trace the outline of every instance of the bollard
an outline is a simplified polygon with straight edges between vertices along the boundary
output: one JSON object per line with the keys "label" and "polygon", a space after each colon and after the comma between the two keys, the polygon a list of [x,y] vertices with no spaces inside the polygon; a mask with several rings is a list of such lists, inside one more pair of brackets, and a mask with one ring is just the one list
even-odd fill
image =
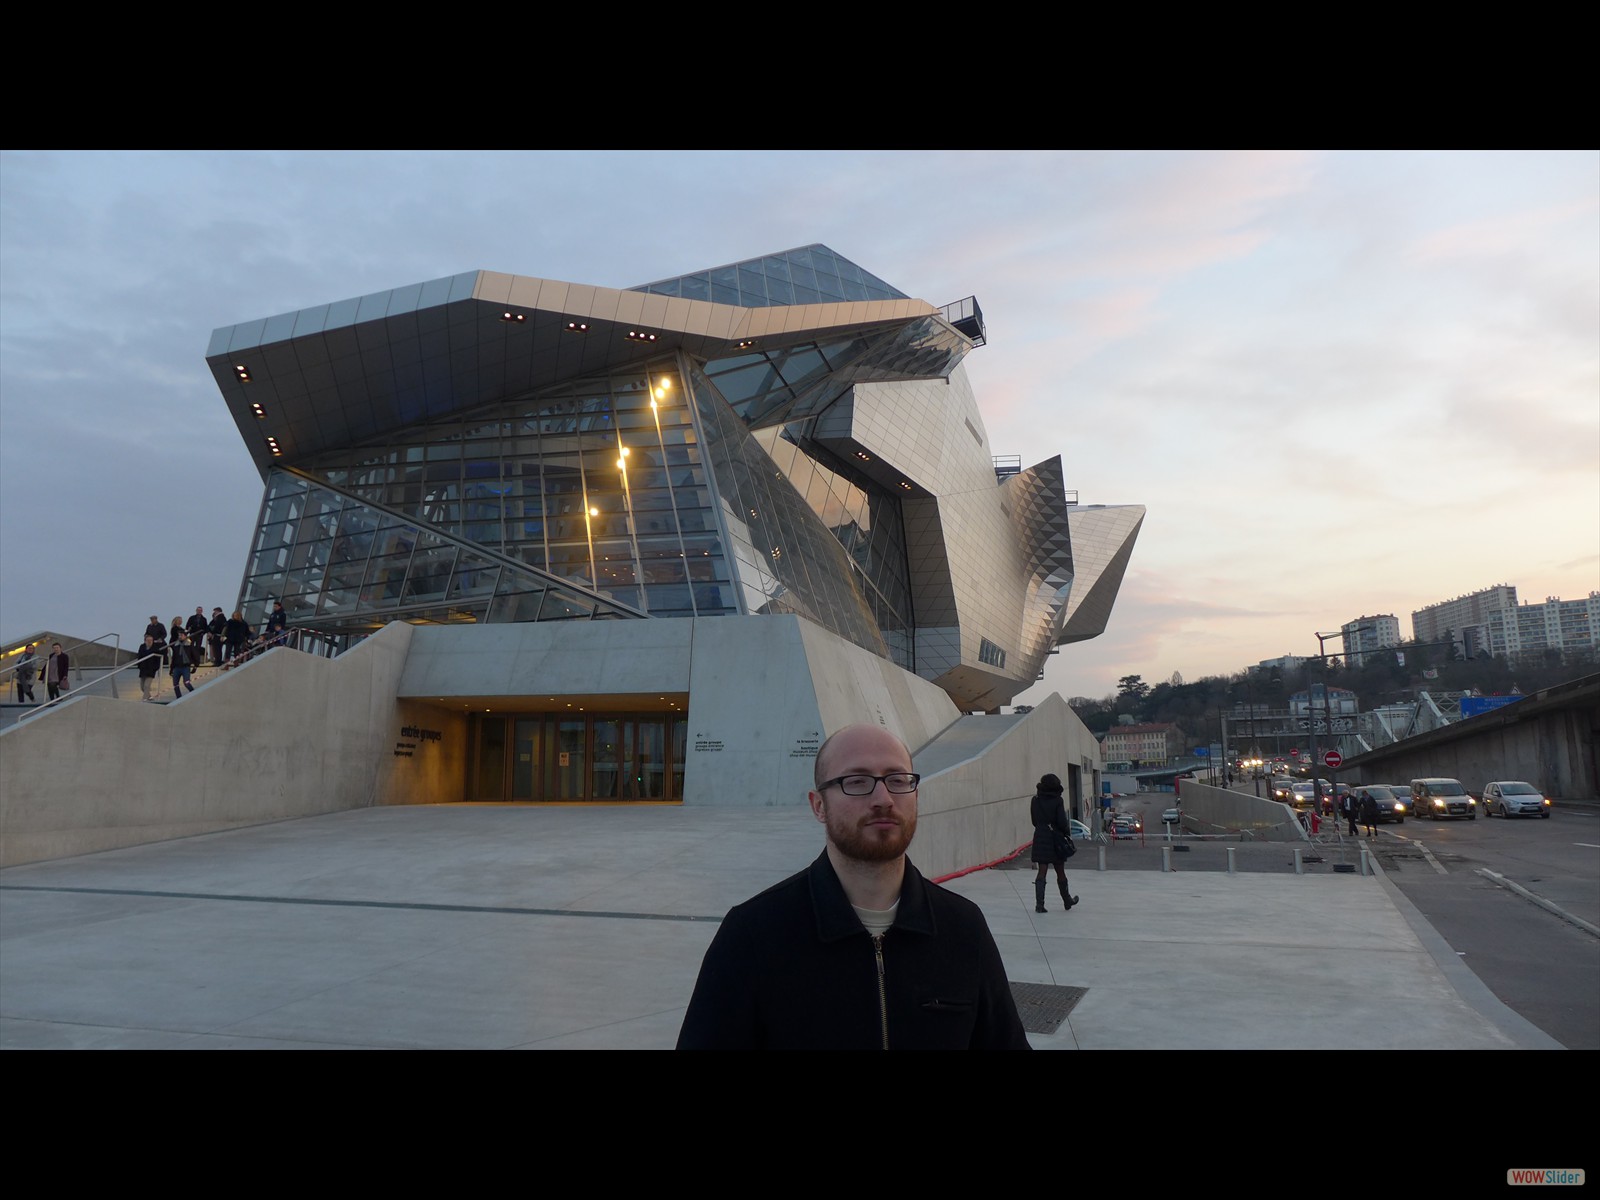
{"label": "bollard", "polygon": [[1171,861],[1171,846],[1162,846],[1162,865],[1161,869],[1164,873],[1171,872],[1172,868]]}
{"label": "bollard", "polygon": [[1294,850],[1294,870],[1296,875],[1303,875],[1304,873],[1301,848],[1297,847]]}
{"label": "bollard", "polygon": [[1236,874],[1235,867],[1235,848],[1231,846],[1227,848],[1227,874],[1232,875]]}
{"label": "bollard", "polygon": [[1366,847],[1362,847],[1360,854],[1360,875],[1364,877],[1371,874],[1369,858],[1369,852]]}
{"label": "bollard", "polygon": [[1098,846],[1098,870],[1102,872],[1106,871],[1106,845],[1103,843]]}

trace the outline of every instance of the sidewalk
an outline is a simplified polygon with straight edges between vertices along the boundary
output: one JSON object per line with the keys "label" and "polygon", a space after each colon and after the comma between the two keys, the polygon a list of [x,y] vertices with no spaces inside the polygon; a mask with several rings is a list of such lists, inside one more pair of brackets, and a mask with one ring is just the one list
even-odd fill
{"label": "sidewalk", "polygon": [[[448,805],[353,811],[0,871],[0,1048],[671,1048],[706,945],[727,908],[809,863],[822,843],[809,811]],[[1265,871],[1094,869],[1093,849],[1076,857],[1070,881],[1082,904],[1064,914],[1052,888],[1048,914],[1034,914],[1031,877],[1022,870],[978,870],[947,885],[983,907],[1014,983],[1086,989],[1055,1033],[1029,1033],[1037,1049],[1554,1048],[1554,1042],[1494,999],[1400,894],[1381,877]]]}

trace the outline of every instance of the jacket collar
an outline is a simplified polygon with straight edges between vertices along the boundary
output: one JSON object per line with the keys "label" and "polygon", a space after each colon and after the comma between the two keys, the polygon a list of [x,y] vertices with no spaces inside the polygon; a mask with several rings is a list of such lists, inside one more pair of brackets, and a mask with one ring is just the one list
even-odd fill
{"label": "jacket collar", "polygon": [[[848,899],[824,849],[807,871],[807,880],[820,940],[827,942],[858,934],[864,934],[865,930]],[[908,857],[893,929],[932,935],[937,932],[933,913],[927,899],[928,885]]]}

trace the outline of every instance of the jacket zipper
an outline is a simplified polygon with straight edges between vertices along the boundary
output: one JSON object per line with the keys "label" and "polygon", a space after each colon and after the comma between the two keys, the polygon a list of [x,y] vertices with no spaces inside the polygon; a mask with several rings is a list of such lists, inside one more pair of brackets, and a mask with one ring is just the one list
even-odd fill
{"label": "jacket zipper", "polygon": [[885,967],[882,950],[884,934],[878,934],[873,937],[875,952],[880,1010],[881,1048],[885,1051],[889,1050]]}

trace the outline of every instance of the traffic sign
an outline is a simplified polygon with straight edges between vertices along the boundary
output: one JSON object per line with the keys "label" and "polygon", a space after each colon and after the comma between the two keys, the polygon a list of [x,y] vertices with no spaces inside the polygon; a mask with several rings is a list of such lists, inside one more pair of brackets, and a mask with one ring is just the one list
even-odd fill
{"label": "traffic sign", "polygon": [[1343,759],[1342,754],[1336,750],[1329,750],[1324,753],[1323,758],[1324,765],[1331,769],[1337,769],[1342,765]]}

